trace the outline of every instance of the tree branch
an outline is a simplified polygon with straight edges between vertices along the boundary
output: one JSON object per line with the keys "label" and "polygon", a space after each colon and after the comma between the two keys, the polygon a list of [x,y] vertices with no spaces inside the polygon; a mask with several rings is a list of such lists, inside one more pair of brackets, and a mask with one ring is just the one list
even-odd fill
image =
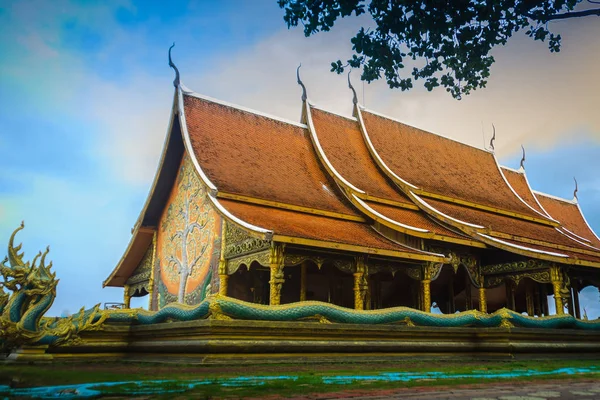
{"label": "tree branch", "polygon": [[182,264],[179,259],[171,255],[172,256],[169,256],[165,259],[168,261],[169,265],[174,264],[177,266],[178,272],[180,272],[181,274],[182,268]]}
{"label": "tree branch", "polygon": [[532,14],[523,14],[527,17],[533,20],[541,22],[547,22],[553,20],[560,20],[574,18],[589,16],[600,16],[600,9],[588,9],[590,10],[585,10],[574,12],[570,12],[559,14],[544,16],[537,17]]}

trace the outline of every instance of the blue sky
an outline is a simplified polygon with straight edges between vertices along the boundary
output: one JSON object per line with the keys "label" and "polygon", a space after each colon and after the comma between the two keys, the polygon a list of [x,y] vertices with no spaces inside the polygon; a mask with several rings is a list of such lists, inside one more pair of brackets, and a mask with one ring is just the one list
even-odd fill
{"label": "blue sky", "polygon": [[[303,77],[313,102],[340,113],[350,113],[351,103],[344,79],[329,72],[329,62],[349,55],[348,38],[358,29],[357,21],[345,21],[331,32],[304,39],[301,29],[287,30],[275,1],[172,2],[128,1],[7,1],[0,3],[0,161],[0,246],[24,218],[27,227],[19,236],[29,259],[50,243],[54,268],[61,281],[51,314],[56,315],[101,302],[122,300],[122,289],[101,289],[101,283],[119,260],[129,240],[130,231],[147,195],[166,131],[171,104],[173,72],[167,66],[167,50],[172,41],[177,43],[173,56],[186,85],[198,92],[294,120],[300,116],[300,93],[295,82],[295,66],[303,62]],[[522,144],[527,148],[527,172],[533,188],[567,198],[573,197],[573,175],[578,177],[580,203],[591,225],[600,232],[600,158],[600,116],[597,110],[597,94],[600,90],[595,67],[600,63],[600,30],[592,20],[559,25],[565,44],[560,54],[549,54],[543,45],[518,37],[494,52],[497,60],[488,87],[457,103],[441,90],[429,94],[420,88],[409,93],[388,90],[382,83],[357,87],[368,107],[420,127],[479,146],[489,140],[491,122],[498,128],[497,155],[503,164],[517,168]],[[589,292],[590,301],[599,299],[597,292]]]}

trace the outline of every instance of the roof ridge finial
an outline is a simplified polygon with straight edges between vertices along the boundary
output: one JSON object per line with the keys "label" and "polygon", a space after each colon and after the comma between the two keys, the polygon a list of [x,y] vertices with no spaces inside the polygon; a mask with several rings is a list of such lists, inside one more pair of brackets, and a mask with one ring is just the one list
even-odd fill
{"label": "roof ridge finial", "polygon": [[180,84],[180,74],[178,69],[172,61],[171,55],[171,51],[174,46],[175,46],[175,42],[174,41],[172,45],[169,49],[168,55],[169,57],[169,66],[175,70],[176,76],[173,82],[173,85],[177,88]]}
{"label": "roof ridge finial", "polygon": [[493,152],[495,150],[494,146],[494,142],[496,138],[496,133],[494,124],[492,122],[493,131],[493,135],[490,141],[490,146]]}
{"label": "roof ridge finial", "polygon": [[575,188],[573,193],[574,199],[574,201],[577,201],[578,199],[577,195],[578,189],[578,183],[575,177],[573,178],[575,182]]}
{"label": "roof ridge finial", "polygon": [[520,168],[524,170],[525,169],[524,164],[524,163],[526,159],[526,155],[525,150],[523,145],[521,145],[522,151],[522,158],[520,162]]}
{"label": "roof ridge finial", "polygon": [[307,98],[307,93],[305,85],[303,83],[300,78],[299,71],[301,66],[301,62],[297,69],[297,83],[301,86],[303,91],[302,96],[302,101],[305,102],[306,102]]}
{"label": "roof ridge finial", "polygon": [[351,89],[353,93],[353,104],[355,105],[358,103],[357,94],[353,86],[352,86],[350,78],[351,70],[348,73],[348,83],[349,89]]}

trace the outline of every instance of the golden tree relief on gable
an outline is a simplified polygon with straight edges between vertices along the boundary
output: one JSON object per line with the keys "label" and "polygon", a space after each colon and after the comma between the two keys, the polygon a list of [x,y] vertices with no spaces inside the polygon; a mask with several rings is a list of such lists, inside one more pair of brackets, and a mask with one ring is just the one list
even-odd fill
{"label": "golden tree relief on gable", "polygon": [[183,157],[177,177],[164,210],[158,227],[159,233],[157,241],[157,257],[160,263],[161,297],[161,305],[174,301],[182,303],[196,303],[202,300],[206,293],[212,274],[218,263],[220,247],[221,225],[221,219],[207,197],[207,192],[205,187],[198,176],[190,159],[187,154]]}

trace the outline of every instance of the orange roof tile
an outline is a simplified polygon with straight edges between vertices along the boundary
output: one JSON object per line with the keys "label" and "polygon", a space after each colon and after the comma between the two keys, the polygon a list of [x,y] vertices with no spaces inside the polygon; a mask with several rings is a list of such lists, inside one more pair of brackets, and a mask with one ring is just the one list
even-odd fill
{"label": "orange roof tile", "polygon": [[541,217],[518,199],[503,178],[493,154],[447,138],[433,134],[363,110],[362,114],[366,129],[375,149],[386,164],[396,175],[425,191],[462,200],[536,217]]}
{"label": "orange roof tile", "polygon": [[329,160],[337,171],[354,186],[366,192],[368,195],[407,204],[412,204],[409,198],[392,185],[378,168],[372,158],[363,140],[358,121],[346,118],[311,107],[311,114],[316,132],[322,147]]}
{"label": "orange roof tile", "polygon": [[461,239],[472,239],[463,234],[458,233],[444,227],[427,217],[422,211],[410,210],[369,201],[365,202],[377,212],[389,218],[404,224],[418,228],[427,230],[436,234],[449,237]]}
{"label": "orange roof tile", "polygon": [[480,225],[492,231],[535,240],[543,241],[588,251],[595,251],[593,249],[583,246],[557,231],[554,227],[533,222],[505,216],[481,210],[469,208],[461,205],[431,199],[427,199],[426,202],[439,211],[445,214],[462,221],[475,224]]}
{"label": "orange roof tile", "polygon": [[525,174],[520,172],[509,169],[505,167],[501,167],[502,172],[512,187],[521,198],[531,207],[542,214],[547,215],[540,205],[537,201],[527,181]]}
{"label": "orange roof tile", "polygon": [[405,247],[388,240],[379,234],[367,224],[352,221],[342,220],[288,210],[279,209],[225,199],[219,199],[220,203],[231,213],[237,217],[247,222],[260,227],[271,230],[277,235],[282,235],[316,240],[385,250],[398,251],[417,254],[422,252],[409,247]]}
{"label": "orange roof tile", "polygon": [[564,228],[565,228],[570,232],[591,242],[591,244],[597,247],[600,247],[600,241],[593,231],[590,228],[576,203],[566,200],[562,200],[544,195],[540,193],[536,193],[536,197],[549,214],[554,218],[560,221]]}
{"label": "orange roof tile", "polygon": [[184,95],[186,123],[194,153],[203,171],[220,191],[322,210],[352,215],[358,215],[351,207],[340,200],[333,185],[323,171],[315,155],[306,129],[302,127],[188,95]]}

